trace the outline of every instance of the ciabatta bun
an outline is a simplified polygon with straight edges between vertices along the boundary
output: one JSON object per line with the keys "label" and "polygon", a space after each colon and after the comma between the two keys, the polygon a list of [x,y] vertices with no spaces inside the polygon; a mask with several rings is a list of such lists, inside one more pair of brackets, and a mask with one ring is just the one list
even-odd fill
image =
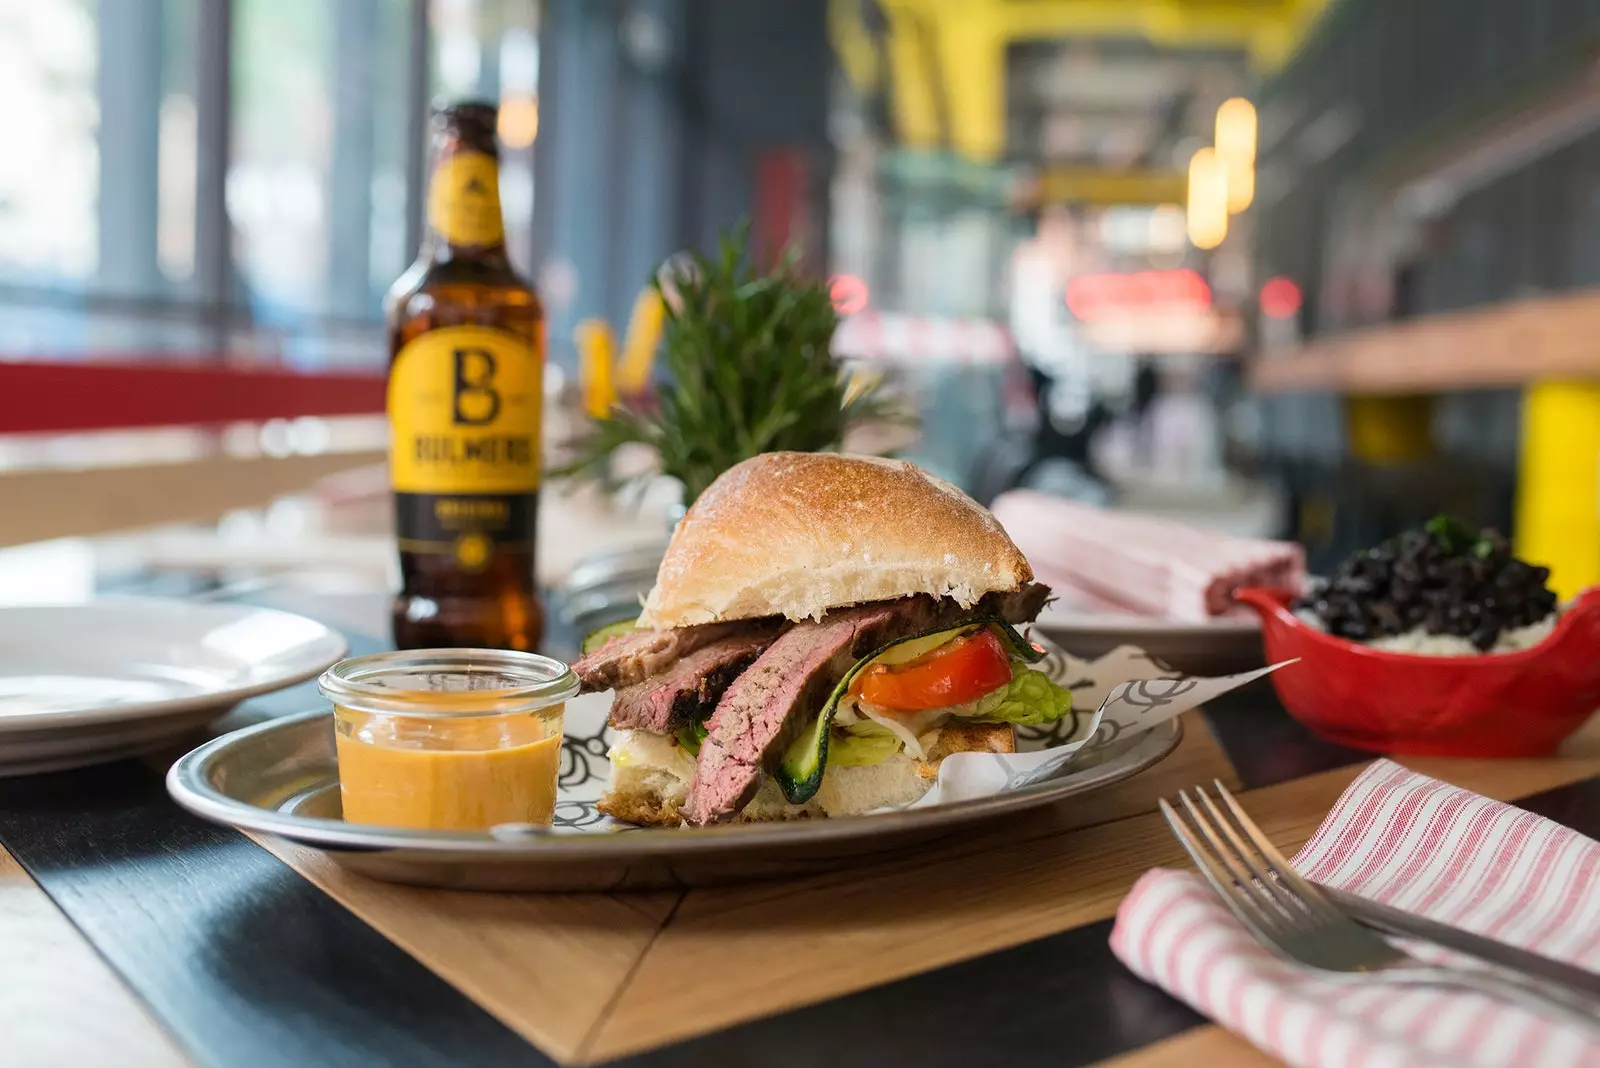
{"label": "ciabatta bun", "polygon": [[703,492],[677,526],[639,620],[641,626],[662,630],[711,622],[779,615],[794,620],[818,618],[833,607],[926,594],[971,606],[987,593],[1014,590],[1033,578],[1026,560],[991,514],[958,489],[908,462],[840,454],[779,452],[759,455],[728,470]]}
{"label": "ciabatta bun", "polygon": [[[1015,752],[1015,729],[1007,723],[976,723],[953,720],[944,727],[923,761],[902,753],[880,764],[864,766],[826,765],[818,793],[805,805],[790,805],[775,782],[768,778],[756,796],[736,817],[737,822],[768,821],[823,817],[837,818],[863,814],[888,806],[902,806],[918,800],[932,785],[944,758],[956,752]],[[610,789],[597,805],[601,811],[627,822],[658,826],[679,826],[693,771],[693,758],[686,753],[662,755],[672,740],[659,736],[634,738],[644,732],[619,731],[618,746],[638,741],[644,758],[612,762]]]}

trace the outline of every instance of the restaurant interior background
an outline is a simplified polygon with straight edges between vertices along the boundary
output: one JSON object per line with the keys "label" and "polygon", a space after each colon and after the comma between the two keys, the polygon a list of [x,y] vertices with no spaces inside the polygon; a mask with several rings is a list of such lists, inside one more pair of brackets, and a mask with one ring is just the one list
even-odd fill
{"label": "restaurant interior background", "polygon": [[[915,404],[923,430],[903,451],[985,501],[1017,484],[1307,544],[1313,570],[1442,510],[1507,530],[1565,593],[1600,581],[1600,357],[1594,347],[1600,284],[1600,3],[1565,0],[337,0],[0,0],[0,532],[0,600],[37,603],[121,588],[194,595],[276,570],[323,595],[387,590],[394,564],[386,478],[381,297],[419,245],[429,102],[470,96],[497,102],[510,258],[537,286],[550,312],[547,435],[551,456],[595,399],[594,346],[627,346],[638,296],[660,262],[746,218],[762,256],[790,242],[831,285],[843,319],[835,348]],[[569,498],[591,512],[582,540],[562,539],[561,509],[545,509],[539,570],[552,583],[599,549],[660,542],[672,490],[658,486],[635,502]]]}

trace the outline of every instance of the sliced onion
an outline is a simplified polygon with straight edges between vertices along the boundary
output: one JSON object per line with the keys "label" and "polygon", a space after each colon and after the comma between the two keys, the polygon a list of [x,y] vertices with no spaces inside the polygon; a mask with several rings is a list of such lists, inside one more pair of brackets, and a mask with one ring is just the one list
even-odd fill
{"label": "sliced onion", "polygon": [[920,738],[943,721],[949,714],[949,709],[930,709],[907,714],[894,713],[863,702],[856,702],[855,707],[858,712],[894,733],[904,744],[907,752],[920,760],[925,758],[925,751]]}

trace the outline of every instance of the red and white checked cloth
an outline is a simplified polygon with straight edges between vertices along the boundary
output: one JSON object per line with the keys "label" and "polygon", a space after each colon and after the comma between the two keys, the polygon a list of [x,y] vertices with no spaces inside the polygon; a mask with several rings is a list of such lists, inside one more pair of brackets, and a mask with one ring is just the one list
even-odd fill
{"label": "red and white checked cloth", "polygon": [[[1383,983],[1339,984],[1281,961],[1253,938],[1196,873],[1156,869],[1142,877],[1119,907],[1110,945],[1128,968],[1261,1048],[1296,1066],[1494,1066],[1600,1066],[1600,1042],[1588,1033],[1479,994]],[[1600,972],[1600,844],[1539,816],[1378,760],[1353,783],[1293,863],[1298,871],[1316,881]],[[1461,964],[1471,960],[1408,942],[1406,949],[1425,959]]]}

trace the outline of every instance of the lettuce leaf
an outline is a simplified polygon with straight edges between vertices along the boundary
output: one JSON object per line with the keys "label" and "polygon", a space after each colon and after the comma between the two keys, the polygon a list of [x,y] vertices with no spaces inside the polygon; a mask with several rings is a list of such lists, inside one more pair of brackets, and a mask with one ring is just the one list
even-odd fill
{"label": "lettuce leaf", "polygon": [[835,728],[829,741],[827,762],[828,766],[865,766],[883,763],[901,751],[904,742],[891,730],[870,720],[863,720],[843,728]]}
{"label": "lettuce leaf", "polygon": [[1023,669],[1015,671],[1011,684],[1002,689],[998,689],[970,704],[950,711],[966,718],[995,722],[1009,722],[1016,725],[1039,726],[1053,723],[1067,715],[1072,707],[1071,691],[1052,682],[1043,672]]}
{"label": "lettuce leaf", "polygon": [[[1028,669],[1018,662],[1011,683],[967,704],[916,714],[925,719],[907,721],[906,728],[911,735],[952,718],[984,722],[1007,722],[1015,725],[1036,726],[1048,725],[1066,716],[1072,709],[1071,691],[1053,683],[1044,673]],[[883,763],[907,747],[902,737],[894,730],[873,718],[862,718],[845,725],[835,724],[829,741],[827,765],[862,766]],[[864,716],[872,716],[874,711],[863,706],[857,711]]]}

